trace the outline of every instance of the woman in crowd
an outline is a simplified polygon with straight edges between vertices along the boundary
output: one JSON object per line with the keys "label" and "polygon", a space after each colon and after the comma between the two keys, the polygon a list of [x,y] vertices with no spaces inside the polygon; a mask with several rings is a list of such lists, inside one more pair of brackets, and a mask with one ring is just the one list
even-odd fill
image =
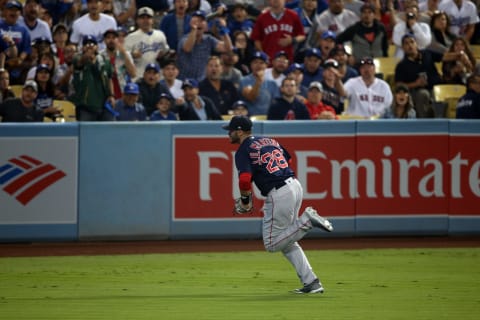
{"label": "woman in crowd", "polygon": [[459,37],[454,40],[449,49],[445,54],[442,66],[443,82],[450,84],[466,84],[466,80],[470,74],[474,72],[476,65],[476,60],[467,41],[463,38]]}
{"label": "woman in crowd", "polygon": [[395,92],[393,101],[391,107],[380,117],[386,119],[409,119],[416,118],[416,113],[412,99],[409,93],[409,90],[407,86],[402,84],[400,84],[395,87]]}
{"label": "woman in crowd", "polygon": [[450,25],[450,18],[445,12],[435,11],[431,17],[430,26],[432,37],[431,42],[428,48],[430,50],[442,54],[446,52],[453,42],[455,36],[449,31]]}
{"label": "woman in crowd", "polygon": [[238,57],[239,57],[238,61],[235,65],[235,69],[236,68],[241,71],[244,76],[250,73],[250,61],[252,56],[254,52],[254,48],[253,44],[245,31],[236,31],[233,36],[232,42],[233,46],[237,49]]}

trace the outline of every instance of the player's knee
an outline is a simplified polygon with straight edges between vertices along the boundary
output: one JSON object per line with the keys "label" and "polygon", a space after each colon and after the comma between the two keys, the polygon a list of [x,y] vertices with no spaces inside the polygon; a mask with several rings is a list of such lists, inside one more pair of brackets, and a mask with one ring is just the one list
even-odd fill
{"label": "player's knee", "polygon": [[279,249],[278,246],[276,246],[272,243],[268,244],[264,244],[266,251],[272,253],[280,251],[280,247]]}

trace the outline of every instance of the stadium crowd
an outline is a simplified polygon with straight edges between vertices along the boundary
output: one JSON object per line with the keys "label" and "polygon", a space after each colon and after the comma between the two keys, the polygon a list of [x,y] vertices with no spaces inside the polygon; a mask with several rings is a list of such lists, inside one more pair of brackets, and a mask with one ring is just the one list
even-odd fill
{"label": "stadium crowd", "polygon": [[462,0],[223,0],[0,0],[0,118],[5,122],[54,121],[63,117],[64,110],[56,102],[65,100],[73,102],[76,121],[222,120],[238,114],[271,120],[366,118],[420,118],[447,117],[448,103],[435,98],[435,90],[441,84],[449,84],[461,89],[454,106],[457,118],[480,118],[480,1]]}

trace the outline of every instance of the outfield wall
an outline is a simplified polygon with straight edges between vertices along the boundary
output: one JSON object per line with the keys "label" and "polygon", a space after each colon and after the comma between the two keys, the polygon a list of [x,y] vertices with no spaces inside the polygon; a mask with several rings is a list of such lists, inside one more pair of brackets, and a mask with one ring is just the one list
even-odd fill
{"label": "outfield wall", "polygon": [[[230,144],[220,122],[132,123],[0,124],[0,242],[21,241],[123,239],[259,238],[261,234],[261,197],[256,189],[256,212],[250,216],[234,217],[231,210],[234,198],[239,196],[233,158],[237,146]],[[413,235],[480,235],[480,121],[436,120],[396,120],[312,122],[308,121],[271,121],[254,123],[254,134],[277,137],[293,157],[293,166],[304,188],[304,206],[313,206],[333,221],[336,231],[330,235],[315,230],[308,236]]]}

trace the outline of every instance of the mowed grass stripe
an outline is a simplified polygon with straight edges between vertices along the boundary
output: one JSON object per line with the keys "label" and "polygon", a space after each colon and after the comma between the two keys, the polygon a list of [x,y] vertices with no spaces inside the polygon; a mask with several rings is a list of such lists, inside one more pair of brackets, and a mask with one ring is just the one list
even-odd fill
{"label": "mowed grass stripe", "polygon": [[480,312],[480,248],[467,249],[385,249],[330,251],[306,251],[312,266],[326,288],[324,295],[296,295],[288,291],[300,286],[293,269],[279,253],[253,252],[95,256],[16,258],[0,258],[0,319],[276,319],[477,319]]}

